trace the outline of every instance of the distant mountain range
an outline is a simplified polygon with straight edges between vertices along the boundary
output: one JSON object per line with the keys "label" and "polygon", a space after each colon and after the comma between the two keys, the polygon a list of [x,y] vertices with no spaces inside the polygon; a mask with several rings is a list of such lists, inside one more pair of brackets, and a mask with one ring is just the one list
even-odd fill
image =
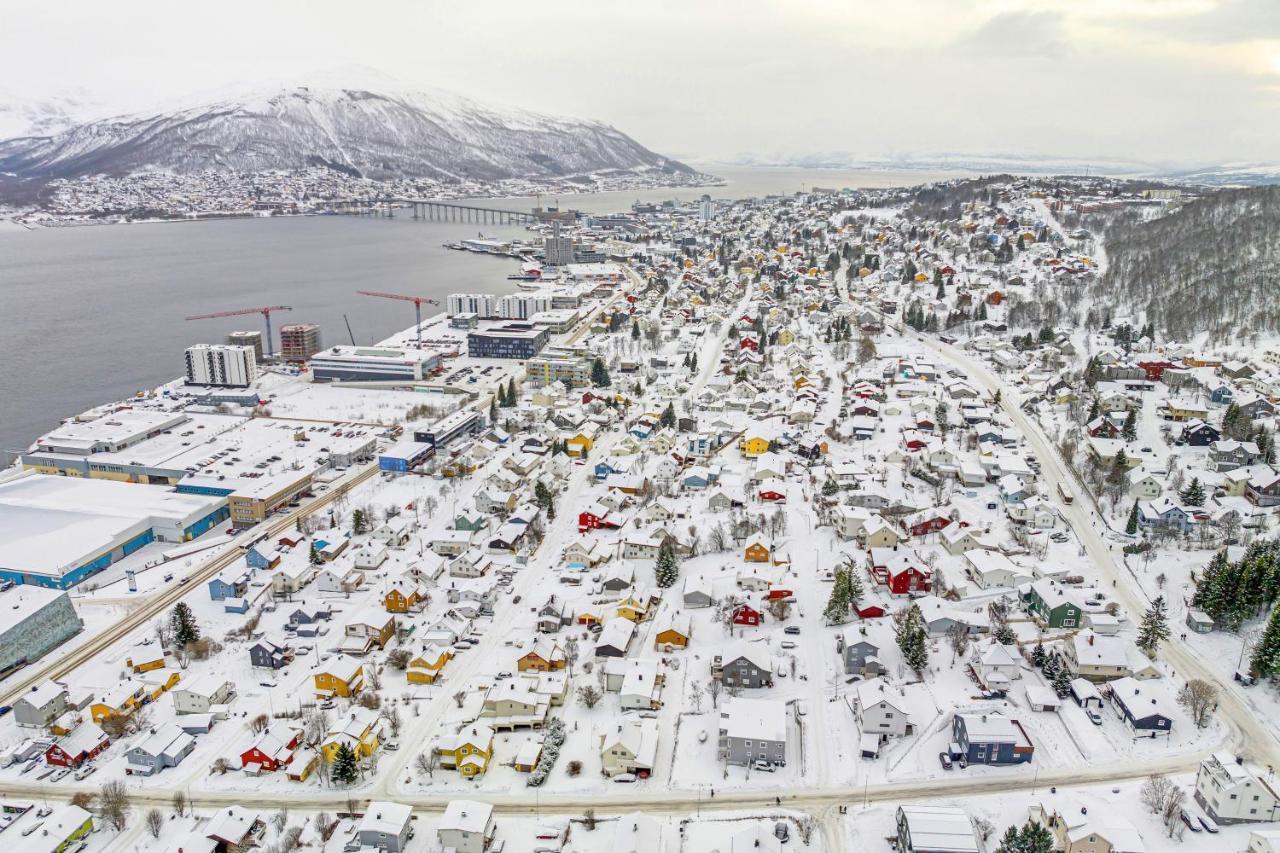
{"label": "distant mountain range", "polygon": [[1070,174],[1075,175],[1089,174],[1214,185],[1258,185],[1280,183],[1280,163],[1241,163],[1185,165],[1130,160],[1119,158],[1076,158],[996,154],[984,155],[948,153],[867,158],[837,152],[832,153],[766,158],[753,155],[742,155],[729,161],[733,165],[760,166],[783,166],[805,168],[946,172],[951,171],[970,174],[987,174],[1002,173],[1036,175]]}
{"label": "distant mountain range", "polygon": [[0,105],[0,129],[25,134],[0,142],[0,172],[12,179],[40,181],[96,174],[123,175],[146,169],[185,173],[210,169],[251,172],[325,165],[351,174],[373,178],[420,178],[489,181],[513,178],[559,177],[614,170],[697,173],[686,165],[649,150],[624,133],[601,122],[545,115],[520,109],[490,107],[441,90],[352,88],[297,85],[246,95],[217,98],[171,109],[76,122],[74,108],[54,102]]}

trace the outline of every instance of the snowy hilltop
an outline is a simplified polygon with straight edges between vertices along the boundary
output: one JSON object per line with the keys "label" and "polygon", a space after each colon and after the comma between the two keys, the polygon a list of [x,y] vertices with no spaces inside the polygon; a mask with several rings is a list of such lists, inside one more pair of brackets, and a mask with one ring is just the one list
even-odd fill
{"label": "snowy hilltop", "polygon": [[125,175],[146,169],[183,173],[208,170],[255,172],[325,165],[354,175],[376,178],[414,177],[484,181],[571,175],[611,170],[695,174],[686,165],[654,153],[620,131],[601,122],[547,115],[516,108],[495,108],[448,92],[391,85],[345,87],[325,82],[320,85],[291,85],[254,93],[199,99],[186,105],[83,122],[40,135],[27,135],[0,142],[0,171],[24,179],[72,178],[92,174]]}

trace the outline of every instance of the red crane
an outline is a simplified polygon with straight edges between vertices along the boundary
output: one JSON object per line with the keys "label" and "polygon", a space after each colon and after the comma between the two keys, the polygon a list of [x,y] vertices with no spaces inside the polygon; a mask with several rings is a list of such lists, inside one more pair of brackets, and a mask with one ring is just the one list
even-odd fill
{"label": "red crane", "polygon": [[287,311],[292,310],[291,306],[276,305],[261,307],[226,311],[190,316],[185,319],[189,321],[205,319],[211,319],[246,315],[258,313],[262,314],[265,320],[266,333],[265,348],[265,354],[269,357],[273,354],[272,349],[273,344],[270,314],[274,311]]}
{"label": "red crane", "polygon": [[415,312],[417,343],[420,349],[422,343],[421,330],[421,307],[423,303],[439,306],[440,302],[432,298],[394,293],[359,290],[357,294],[367,296],[411,302],[415,304]]}

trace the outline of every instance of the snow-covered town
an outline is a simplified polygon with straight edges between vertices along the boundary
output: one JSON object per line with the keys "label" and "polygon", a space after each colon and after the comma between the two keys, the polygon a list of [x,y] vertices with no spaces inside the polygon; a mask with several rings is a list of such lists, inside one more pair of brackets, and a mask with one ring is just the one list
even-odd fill
{"label": "snow-covered town", "polygon": [[70,419],[36,441],[0,479],[0,602],[16,612],[0,638],[5,713],[0,719],[0,831],[22,850],[216,850],[571,851],[750,850],[985,851],[1022,842],[1069,851],[1268,850],[1279,844],[1275,677],[1280,671],[1274,519],[1280,496],[1274,441],[1280,348],[1164,338],[1146,321],[1089,308],[1077,297],[1109,264],[1108,245],[1078,223],[1102,207],[1164,210],[1187,199],[1100,181],[992,179],[941,186],[947,211],[933,215],[904,191],[819,193],[662,207],[615,217],[604,263],[571,263],[577,229],[553,238],[530,286],[510,297],[451,295],[447,310],[375,346],[312,349],[293,326],[278,355],[261,335],[189,348],[183,379]]}

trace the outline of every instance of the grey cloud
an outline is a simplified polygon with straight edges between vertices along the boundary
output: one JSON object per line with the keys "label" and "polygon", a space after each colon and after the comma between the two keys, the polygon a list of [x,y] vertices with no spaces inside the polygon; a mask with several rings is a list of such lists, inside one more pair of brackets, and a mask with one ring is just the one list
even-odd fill
{"label": "grey cloud", "polygon": [[987,20],[975,30],[958,40],[956,46],[963,52],[990,58],[997,58],[1001,56],[1023,58],[1059,58],[1068,52],[1068,44],[1062,28],[1061,14],[1054,12],[1015,11],[998,14]]}

